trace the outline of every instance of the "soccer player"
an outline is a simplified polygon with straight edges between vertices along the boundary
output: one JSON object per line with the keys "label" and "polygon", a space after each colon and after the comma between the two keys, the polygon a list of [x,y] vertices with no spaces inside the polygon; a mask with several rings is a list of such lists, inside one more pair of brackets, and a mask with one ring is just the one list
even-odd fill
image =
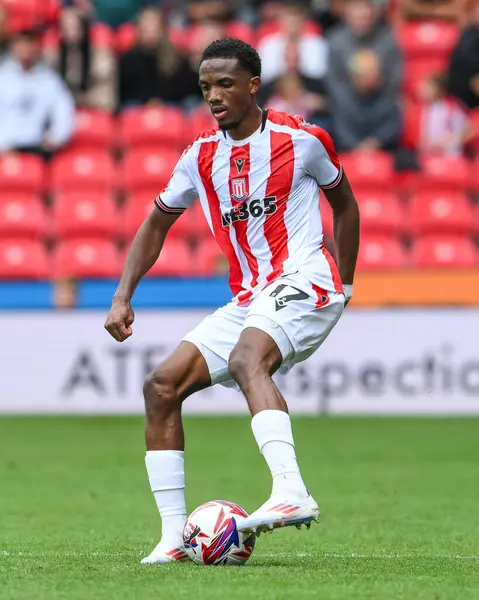
{"label": "soccer player", "polygon": [[[146,469],[162,521],[162,538],[143,564],[185,560],[182,533],[186,518],[182,402],[193,393],[218,383],[242,390],[252,415],[252,431],[273,477],[271,498],[239,526],[241,531],[258,533],[281,526],[308,524],[319,518],[319,509],[303,481],[296,458],[291,423],[286,403],[271,377],[278,370],[283,373],[315,352],[336,325],[351,294],[359,241],[359,214],[356,202],[329,135],[320,127],[308,124],[300,117],[258,108],[256,97],[261,81],[261,62],[258,53],[243,41],[229,38],[214,42],[203,51],[198,80],[205,99],[219,126],[202,133],[183,153],[166,188],[158,195],[151,213],[139,229],[131,247],[105,326],[114,338],[121,342],[131,336],[134,317],[131,301],[136,286],[158,257],[171,224],[199,197],[209,225],[230,266],[229,282],[234,298],[203,321],[183,339],[175,351],[145,380],[144,391],[146,414]],[[319,206],[321,188],[333,210],[339,270],[324,246]]]}

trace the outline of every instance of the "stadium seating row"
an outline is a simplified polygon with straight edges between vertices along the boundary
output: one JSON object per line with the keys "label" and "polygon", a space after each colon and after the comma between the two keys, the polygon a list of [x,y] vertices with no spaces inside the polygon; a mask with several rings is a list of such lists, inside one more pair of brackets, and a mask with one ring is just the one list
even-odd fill
{"label": "stadium seating row", "polygon": [[[0,236],[14,236],[33,239],[52,239],[73,236],[100,236],[115,239],[131,238],[153,207],[156,190],[152,189],[133,193],[120,208],[110,192],[94,190],[80,191],[67,191],[57,194],[52,209],[47,209],[39,196],[34,193],[13,193],[6,196],[0,195]],[[370,191],[358,194],[361,211],[361,226],[363,234],[389,234],[413,238],[424,233],[479,235],[479,206],[473,204],[465,194],[460,192],[418,192],[407,206],[393,192]],[[173,226],[171,231],[172,237],[180,237],[194,241],[210,236],[210,231],[199,203],[195,203]],[[326,202],[322,202],[321,207],[325,232],[332,232],[332,213]]]}
{"label": "stadium seating row", "polygon": [[[61,242],[50,254],[42,243],[32,240],[2,238],[0,242],[0,279],[42,279],[54,277],[103,278],[114,278],[119,276],[125,253],[109,240],[94,238],[73,238]],[[423,268],[474,268],[479,266],[479,250],[472,241],[462,236],[447,235],[443,236],[428,235],[418,238],[410,251],[395,237],[380,235],[366,237],[362,241],[358,264],[358,270],[402,269],[408,267]],[[149,276],[210,276],[225,272],[224,260],[215,239],[208,238],[193,252],[191,247],[185,240],[172,238],[165,245],[160,259],[149,272]]]}
{"label": "stadium seating row", "polygon": [[[132,150],[126,153],[121,161],[116,161],[110,152],[98,149],[69,150],[58,154],[48,166],[39,158],[33,155],[7,154],[0,157],[0,190],[3,195],[14,192],[42,192],[47,190],[60,191],[74,190],[79,191],[89,190],[134,191],[154,188],[159,192],[169,179],[179,157],[179,151],[165,147],[160,149],[151,146]],[[472,162],[461,156],[428,155],[421,158],[421,171],[409,181],[410,187],[421,191],[479,191],[479,156]],[[357,191],[395,189],[398,177],[394,170],[393,158],[386,152],[357,152],[342,155],[341,159],[350,180]]]}
{"label": "stadium seating row", "polygon": [[[449,56],[459,36],[460,30],[458,26],[451,22],[432,21],[427,20],[415,22],[405,22],[395,28],[396,37],[406,59],[437,57]],[[120,53],[127,51],[133,46],[137,37],[137,26],[132,23],[127,23],[115,31],[103,24],[95,24],[91,31],[91,38],[94,46],[111,50]],[[271,22],[262,25],[256,31],[243,22],[233,21],[226,25],[225,35],[240,38],[251,44],[256,44],[269,35],[276,33],[279,29],[279,25]],[[196,36],[200,33],[197,25],[186,29],[175,27],[171,27],[169,31],[170,38],[176,46],[186,51],[195,44]],[[46,31],[43,44],[46,51],[57,48],[59,43],[58,29],[52,28]],[[303,34],[317,34],[322,32],[317,24],[311,21],[304,24],[303,29]],[[32,0],[15,0],[17,6]]]}

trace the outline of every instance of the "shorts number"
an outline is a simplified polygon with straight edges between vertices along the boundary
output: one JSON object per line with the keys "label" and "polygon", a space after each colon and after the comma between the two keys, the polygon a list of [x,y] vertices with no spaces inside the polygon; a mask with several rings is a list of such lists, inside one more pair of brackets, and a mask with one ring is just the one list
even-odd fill
{"label": "shorts number", "polygon": [[[269,296],[275,299],[276,311],[280,310],[286,306],[288,302],[295,300],[299,301],[301,300],[308,299],[309,295],[303,291],[296,288],[287,284],[280,284],[273,291]],[[291,289],[295,290],[296,293],[292,294],[284,295],[280,297],[279,296],[284,290],[289,287]]]}

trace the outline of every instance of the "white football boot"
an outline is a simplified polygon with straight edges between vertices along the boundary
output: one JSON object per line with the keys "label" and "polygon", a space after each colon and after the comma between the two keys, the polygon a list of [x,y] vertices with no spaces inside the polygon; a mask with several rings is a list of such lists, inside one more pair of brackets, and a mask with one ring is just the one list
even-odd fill
{"label": "white football boot", "polygon": [[298,498],[294,500],[286,499],[277,496],[273,496],[264,504],[247,518],[241,521],[238,525],[238,531],[245,533],[255,533],[258,535],[262,532],[267,532],[277,528],[295,525],[299,530],[304,523],[307,529],[309,529],[312,521],[318,522],[320,514],[319,507],[308,491],[308,496],[304,498]]}
{"label": "white football boot", "polygon": [[161,541],[155,548],[150,555],[141,560],[141,564],[162,564],[166,563],[187,561],[189,558],[183,546],[181,546],[168,550],[163,545],[162,547]]}

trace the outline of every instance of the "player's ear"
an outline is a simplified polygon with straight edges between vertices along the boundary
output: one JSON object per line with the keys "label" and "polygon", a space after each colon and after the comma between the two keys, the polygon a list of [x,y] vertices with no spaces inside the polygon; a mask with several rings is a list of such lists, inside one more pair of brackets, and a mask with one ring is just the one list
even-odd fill
{"label": "player's ear", "polygon": [[252,95],[256,94],[259,90],[261,82],[260,76],[256,76],[250,79],[250,94]]}

